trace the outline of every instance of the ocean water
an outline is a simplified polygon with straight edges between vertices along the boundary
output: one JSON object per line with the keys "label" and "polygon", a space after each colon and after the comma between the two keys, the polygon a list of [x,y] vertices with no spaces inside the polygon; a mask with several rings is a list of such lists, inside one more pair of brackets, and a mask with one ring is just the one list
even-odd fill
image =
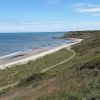
{"label": "ocean water", "polygon": [[23,51],[34,48],[38,48],[52,46],[64,44],[70,42],[67,40],[55,39],[51,37],[56,37],[61,36],[65,33],[63,32],[34,32],[32,33],[0,33],[0,57],[1,59],[3,55],[4,56],[14,53],[18,52]]}

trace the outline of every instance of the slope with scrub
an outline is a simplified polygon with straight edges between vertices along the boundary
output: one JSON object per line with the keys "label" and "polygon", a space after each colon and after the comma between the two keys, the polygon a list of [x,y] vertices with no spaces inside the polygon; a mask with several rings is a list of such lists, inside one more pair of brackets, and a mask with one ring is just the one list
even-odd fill
{"label": "slope with scrub", "polygon": [[[2,91],[0,96],[0,100],[100,100],[100,31],[77,31],[73,32],[69,32],[62,37],[60,37],[65,39],[68,38],[80,38],[84,40],[81,42],[72,46],[71,50],[73,50],[77,53],[67,62],[65,62],[61,64],[59,64],[55,67],[41,73],[37,72],[36,74],[32,74],[26,78],[26,77],[20,81],[20,82],[17,86],[9,88],[9,89]],[[62,58],[58,61],[65,60],[64,58],[66,58],[64,53],[65,51],[64,52],[60,52],[56,53],[58,55],[62,55]],[[54,59],[52,58],[52,62],[56,60],[54,57]],[[49,57],[51,62],[51,58],[49,55],[48,57],[48,59]],[[69,54],[68,58],[73,55],[70,55]],[[69,53],[68,52],[66,53],[71,54],[71,52]],[[52,57],[54,56],[55,54],[54,54]],[[57,61],[56,65],[58,63]]]}

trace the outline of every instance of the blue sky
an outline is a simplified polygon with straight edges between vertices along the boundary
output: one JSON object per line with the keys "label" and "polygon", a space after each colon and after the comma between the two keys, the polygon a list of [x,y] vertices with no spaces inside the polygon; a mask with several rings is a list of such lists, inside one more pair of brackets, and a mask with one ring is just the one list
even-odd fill
{"label": "blue sky", "polygon": [[0,0],[0,32],[32,32],[51,31],[62,31],[79,30],[93,30],[100,29],[100,0]]}

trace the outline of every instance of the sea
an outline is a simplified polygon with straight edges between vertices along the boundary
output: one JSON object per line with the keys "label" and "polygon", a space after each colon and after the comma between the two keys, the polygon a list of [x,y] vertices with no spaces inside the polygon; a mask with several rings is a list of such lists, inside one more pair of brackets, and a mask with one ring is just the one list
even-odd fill
{"label": "sea", "polygon": [[68,43],[71,41],[67,40],[60,39],[54,38],[57,37],[62,36],[62,35],[66,33],[64,32],[27,32],[27,33],[22,32],[20,33],[0,33],[0,59],[7,56],[12,55],[13,55],[20,52],[29,50],[35,48],[44,48],[46,47],[59,45]]}

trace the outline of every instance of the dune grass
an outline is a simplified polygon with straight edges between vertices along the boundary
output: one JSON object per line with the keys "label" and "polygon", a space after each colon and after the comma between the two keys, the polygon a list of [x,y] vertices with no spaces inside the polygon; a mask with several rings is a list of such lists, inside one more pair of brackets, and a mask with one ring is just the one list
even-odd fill
{"label": "dune grass", "polygon": [[22,79],[28,78],[27,77],[32,75],[33,74],[38,73],[42,70],[46,68],[50,67],[64,60],[65,60],[72,55],[71,51],[65,50],[67,49],[63,49],[55,53],[51,54],[49,54],[45,56],[42,58],[38,59],[35,61],[30,61],[28,64],[20,65],[13,66],[12,68],[8,68],[4,70],[0,70],[0,85],[1,89],[3,85],[3,87],[10,84],[13,84],[21,80]]}
{"label": "dune grass", "polygon": [[[64,38],[83,38],[84,40],[80,43],[73,46],[72,49],[74,49],[76,52],[77,53],[75,57],[68,63],[62,64],[64,65],[59,66],[60,70],[56,69],[49,71],[50,75],[54,76],[54,75],[56,76],[55,81],[51,84],[55,84],[55,88],[52,92],[38,98],[37,100],[100,100],[100,31],[81,31],[77,32],[71,32],[68,34],[64,35]],[[56,74],[55,72],[56,70]],[[52,88],[52,85],[51,86]]]}
{"label": "dune grass", "polygon": [[[100,31],[80,31],[76,32],[70,32],[62,37],[65,38],[83,38],[84,40],[80,43],[73,46],[72,47],[73,50],[75,50],[76,54],[74,57],[67,62],[64,63],[52,69],[51,69],[44,73],[42,74],[38,72],[42,69],[40,69],[34,74],[30,74],[30,76],[28,76],[21,80],[18,86],[14,88],[14,87],[3,93],[1,93],[0,98],[1,99],[7,98],[7,100],[9,96],[9,100],[100,100]],[[65,59],[66,58],[65,56],[66,52],[68,55],[67,57],[71,56],[72,53],[63,49],[65,50],[61,50],[61,51],[51,55],[47,55],[51,62],[50,61],[50,66],[52,65],[51,63],[56,64],[53,62],[57,59],[54,58],[54,54],[57,58],[58,59],[59,58],[58,56],[62,55],[60,61]],[[43,62],[44,67],[42,65],[42,68],[46,68],[49,67],[44,63]],[[13,96],[12,94],[13,92]]]}

